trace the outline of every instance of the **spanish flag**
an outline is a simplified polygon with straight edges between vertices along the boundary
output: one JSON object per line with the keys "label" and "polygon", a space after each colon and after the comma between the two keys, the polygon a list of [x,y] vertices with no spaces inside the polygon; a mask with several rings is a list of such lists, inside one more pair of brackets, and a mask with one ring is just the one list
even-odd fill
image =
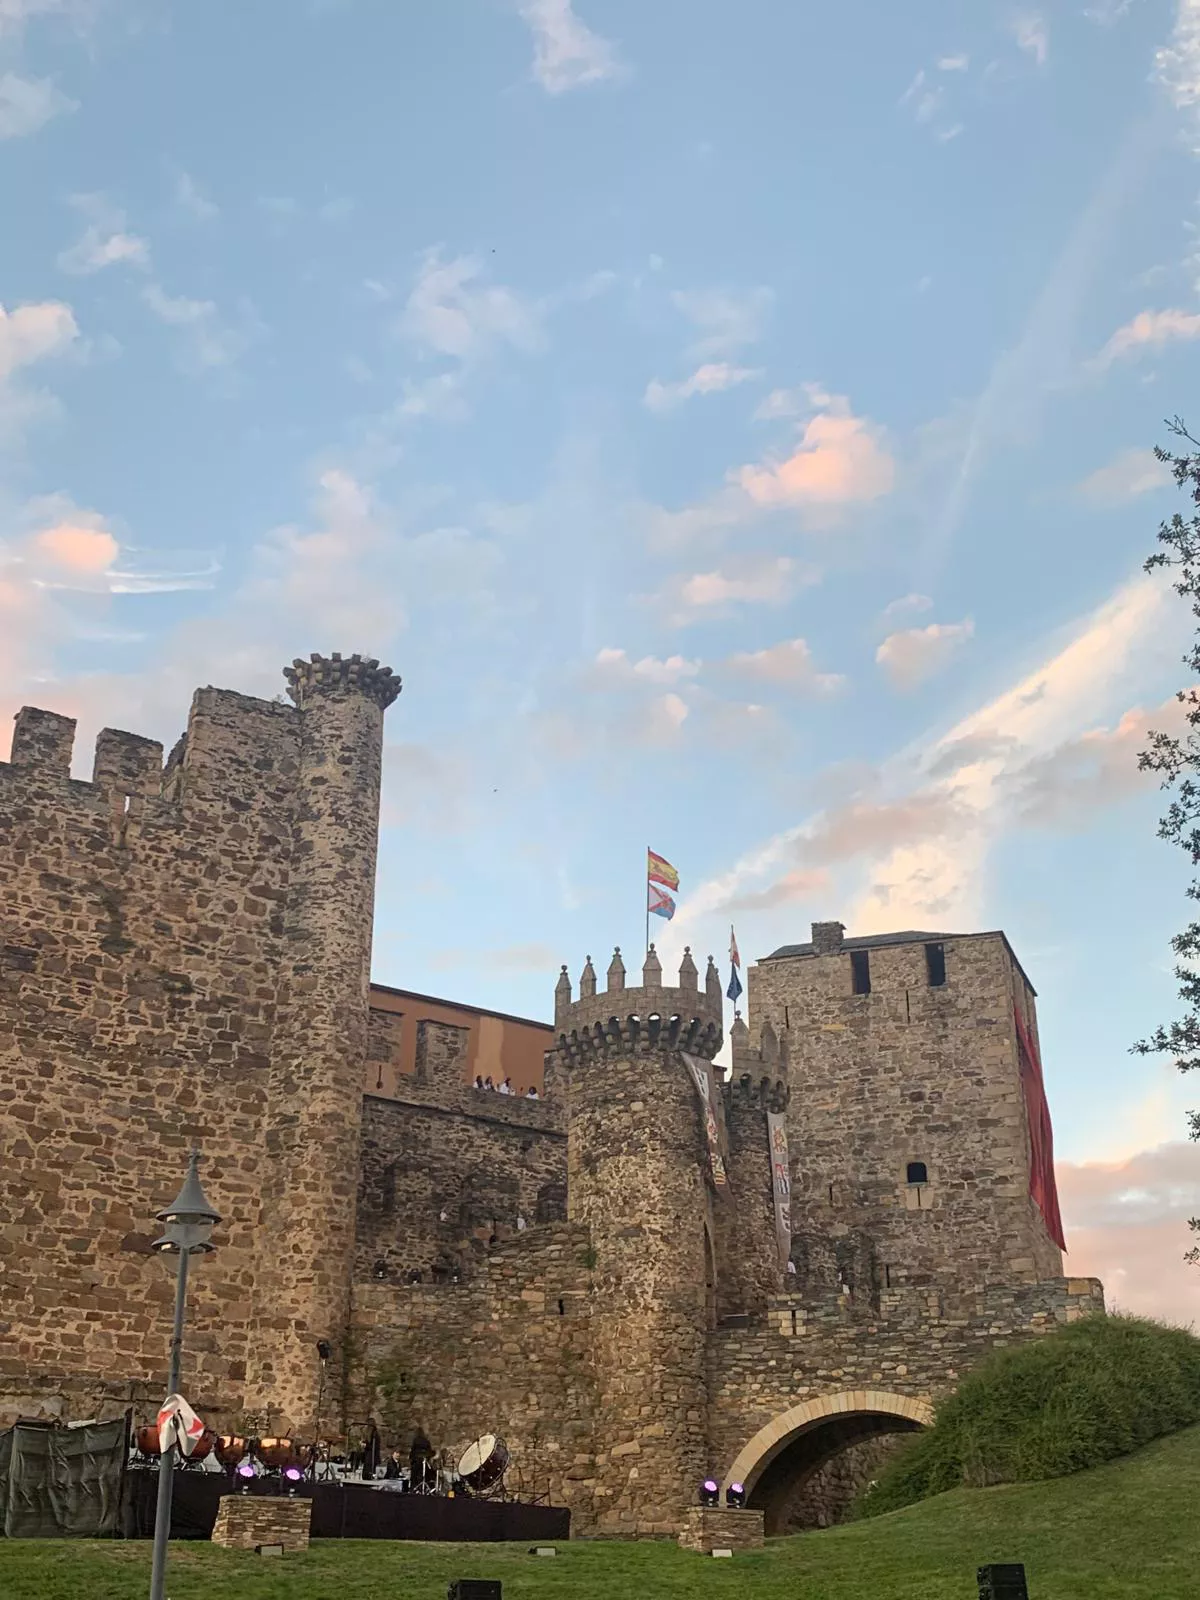
{"label": "spanish flag", "polygon": [[660,883],[675,891],[679,889],[679,876],[677,870],[664,858],[649,849],[647,855],[647,875],[650,882]]}

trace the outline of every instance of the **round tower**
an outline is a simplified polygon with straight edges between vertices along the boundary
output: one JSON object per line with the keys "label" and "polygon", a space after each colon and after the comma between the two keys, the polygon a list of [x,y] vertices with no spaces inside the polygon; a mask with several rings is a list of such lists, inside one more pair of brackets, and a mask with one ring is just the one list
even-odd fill
{"label": "round tower", "polygon": [[[722,1043],[722,986],[711,961],[703,990],[689,952],[685,952],[676,988],[663,986],[661,963],[651,946],[639,988],[627,988],[619,949],[612,958],[602,994],[589,957],[573,1002],[569,982],[560,977],[555,1003],[556,1069],[565,1091],[568,1135],[568,1210],[571,1221],[588,1226],[596,1296],[593,1353],[596,1394],[596,1512],[599,1529],[615,1533],[676,1534],[706,1472],[705,1339],[716,1291],[705,1095],[715,1097],[709,1065]],[[700,1064],[700,1083],[685,1055]]]}
{"label": "round tower", "polygon": [[262,1171],[264,1224],[254,1296],[261,1313],[247,1384],[247,1408],[274,1411],[273,1427],[305,1428],[313,1425],[319,1374],[318,1339],[341,1347],[349,1304],[362,1099],[366,1055],[372,928],[385,711],[401,691],[400,679],[375,660],[335,655],[296,661],[284,672],[296,710],[298,739],[289,882],[281,912],[284,964],[273,1042]]}

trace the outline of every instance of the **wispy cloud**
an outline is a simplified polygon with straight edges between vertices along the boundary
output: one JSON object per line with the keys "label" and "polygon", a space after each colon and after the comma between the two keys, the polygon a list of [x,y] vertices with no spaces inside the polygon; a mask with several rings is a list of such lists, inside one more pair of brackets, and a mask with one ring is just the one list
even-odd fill
{"label": "wispy cloud", "polygon": [[1182,1259],[1196,1238],[1188,1229],[1188,1219],[1200,1213],[1200,1153],[1194,1145],[1176,1141],[1145,1149],[1118,1162],[1057,1162],[1056,1167],[1073,1272],[1101,1277],[1109,1304],[1122,1311],[1194,1327],[1197,1319],[1195,1272]]}
{"label": "wispy cloud", "polygon": [[23,77],[11,71],[0,73],[0,140],[25,137],[37,132],[54,118],[77,109],[77,104],[59,90],[52,80]]}
{"label": "wispy cloud", "polygon": [[1172,480],[1169,468],[1156,457],[1152,449],[1131,448],[1119,452],[1111,462],[1091,473],[1078,486],[1079,493],[1097,505],[1120,504],[1169,485]]}
{"label": "wispy cloud", "polygon": [[74,195],[70,204],[88,219],[82,236],[58,255],[57,264],[63,271],[75,275],[89,275],[114,265],[124,265],[146,270],[150,264],[148,240],[127,230],[125,213],[112,205],[102,193]]}
{"label": "wispy cloud", "polygon": [[534,43],[533,77],[552,96],[617,77],[622,69],[614,46],[591,30],[576,13],[570,0],[518,0],[517,11],[532,30]]}
{"label": "wispy cloud", "polygon": [[898,631],[887,636],[877,648],[875,658],[896,688],[903,690],[914,689],[945,668],[961,648],[973,636],[974,626],[970,618],[954,624],[930,624],[925,627]]}
{"label": "wispy cloud", "polygon": [[642,400],[648,409],[660,412],[672,409],[691,397],[721,392],[761,376],[759,370],[736,366],[727,362],[712,362],[701,365],[688,378],[674,382],[665,382],[655,379],[648,384]]}
{"label": "wispy cloud", "polygon": [[793,638],[750,652],[738,652],[728,658],[725,667],[730,673],[768,685],[801,693],[831,694],[845,687],[846,679],[842,674],[818,672],[809,644],[802,638]]}
{"label": "wispy cloud", "polygon": [[675,291],[671,298],[677,309],[694,324],[697,332],[689,347],[691,358],[702,361],[715,361],[733,356],[760,339],[774,300],[773,292],[763,285],[746,290],[712,289]]}
{"label": "wispy cloud", "polygon": [[1038,67],[1045,66],[1048,54],[1048,33],[1046,21],[1040,13],[1028,12],[1018,15],[1013,22],[1013,35],[1018,48],[1032,58]]}
{"label": "wispy cloud", "polygon": [[1158,351],[1173,343],[1200,339],[1200,315],[1175,308],[1168,308],[1157,311],[1143,310],[1115,332],[1094,359],[1093,367],[1105,368],[1117,360],[1138,355],[1148,350]]}
{"label": "wispy cloud", "polygon": [[526,352],[540,349],[544,339],[538,308],[512,289],[484,281],[482,262],[474,257],[461,255],[446,261],[437,247],[424,254],[400,321],[401,334],[432,352],[464,361],[479,358],[498,346],[507,345]]}
{"label": "wispy cloud", "polygon": [[122,595],[161,593],[211,589],[220,573],[220,563],[215,557],[177,551],[156,554],[146,561],[145,554],[120,540],[110,520],[94,510],[76,505],[67,494],[38,497],[25,508],[24,518],[31,532],[9,553],[10,571],[19,568],[22,580],[35,588],[48,591]]}
{"label": "wispy cloud", "polygon": [[246,327],[237,328],[227,322],[214,302],[169,294],[157,283],[149,283],[143,291],[143,299],[150,310],[160,321],[179,332],[181,339],[181,358],[186,369],[201,372],[228,367],[238,360],[248,347],[251,335]]}
{"label": "wispy cloud", "polygon": [[176,178],[174,197],[175,204],[179,210],[196,221],[205,222],[215,220],[220,214],[220,207],[206,195],[191,175],[185,171],[180,171]]}
{"label": "wispy cloud", "polygon": [[882,614],[885,620],[909,614],[925,612],[932,608],[934,603],[931,597],[920,593],[913,592],[897,598],[886,605]]}
{"label": "wispy cloud", "polygon": [[671,580],[655,604],[668,622],[680,625],[724,614],[742,605],[785,604],[804,583],[813,581],[813,574],[793,558],[779,556],[753,558],[742,562],[732,570],[719,569],[680,575]]}
{"label": "wispy cloud", "polygon": [[[838,899],[847,907],[846,924],[863,933],[906,927],[961,925],[977,922],[987,859],[992,846],[1011,828],[1045,823],[1029,787],[1020,786],[1023,771],[1036,786],[1039,763],[1086,733],[1129,677],[1132,666],[1175,653],[1163,634],[1169,588],[1155,579],[1139,577],[1123,586],[1036,669],[942,733],[901,752],[822,811],[762,842],[687,897],[672,928],[673,939],[698,938],[697,925],[707,925],[732,899],[767,888],[797,869],[839,868]],[[1088,781],[1077,757],[1064,755],[1050,764],[1059,783]],[[1097,760],[1091,769],[1098,794],[1105,788]],[[1043,789],[1050,783],[1050,771],[1041,769]],[[1126,727],[1116,743],[1132,738]]]}
{"label": "wispy cloud", "polygon": [[699,673],[701,665],[699,660],[690,660],[678,654],[663,659],[648,655],[633,661],[624,649],[604,646],[597,654],[588,671],[587,678],[600,687],[624,687],[637,684],[670,685],[694,677]]}

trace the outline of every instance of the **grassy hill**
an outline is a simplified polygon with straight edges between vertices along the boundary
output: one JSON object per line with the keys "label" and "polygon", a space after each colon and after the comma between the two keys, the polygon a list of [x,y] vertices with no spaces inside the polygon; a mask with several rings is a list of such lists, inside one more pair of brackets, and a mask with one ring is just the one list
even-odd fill
{"label": "grassy hill", "polygon": [[[685,1553],[668,1544],[577,1543],[562,1547],[555,1560],[538,1560],[515,1546],[464,1546],[322,1541],[305,1554],[273,1561],[198,1544],[173,1546],[168,1588],[170,1600],[210,1600],[215,1594],[265,1600],[443,1600],[448,1582],[456,1576],[499,1576],[508,1600],[622,1600],[632,1595],[678,1600],[976,1600],[975,1568],[986,1561],[1023,1560],[1029,1575],[1031,1600],[1194,1600],[1200,1589],[1200,1431],[1200,1425],[1155,1441],[1131,1456],[1051,1482],[956,1490],[871,1520],[769,1543],[765,1551],[726,1562]],[[0,1541],[0,1597],[18,1600],[143,1600],[149,1586],[149,1544]]]}

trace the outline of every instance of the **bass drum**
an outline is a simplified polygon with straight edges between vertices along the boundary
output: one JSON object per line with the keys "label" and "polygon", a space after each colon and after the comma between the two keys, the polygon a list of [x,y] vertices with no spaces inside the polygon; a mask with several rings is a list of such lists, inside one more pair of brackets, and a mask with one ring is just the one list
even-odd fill
{"label": "bass drum", "polygon": [[258,1442],[257,1456],[268,1469],[283,1471],[292,1468],[302,1468],[307,1465],[311,1450],[298,1441],[287,1438],[264,1438]]}
{"label": "bass drum", "polygon": [[487,1434],[476,1440],[462,1455],[458,1464],[458,1473],[461,1480],[472,1493],[481,1493],[492,1487],[502,1478],[510,1463],[510,1454],[504,1441],[496,1435]]}
{"label": "bass drum", "polygon": [[240,1436],[220,1436],[215,1445],[215,1451],[217,1459],[223,1467],[231,1468],[236,1466],[247,1453],[247,1440]]}

